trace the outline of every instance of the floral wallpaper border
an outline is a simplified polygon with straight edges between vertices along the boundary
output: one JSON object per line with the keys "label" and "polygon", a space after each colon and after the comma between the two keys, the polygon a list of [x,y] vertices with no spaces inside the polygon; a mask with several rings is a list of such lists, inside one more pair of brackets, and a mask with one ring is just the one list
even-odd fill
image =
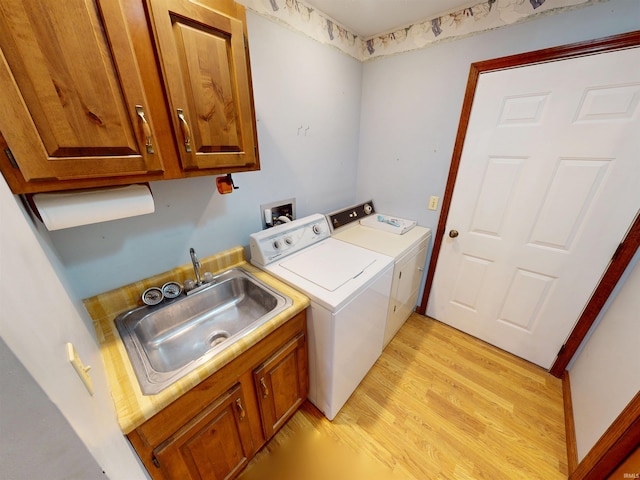
{"label": "floral wallpaper border", "polygon": [[328,16],[301,0],[238,0],[249,9],[258,14],[275,20],[324,44],[333,46],[345,53],[362,62],[376,58],[422,48],[446,39],[466,36],[516,23],[538,15],[558,13],[568,9],[600,2],[608,0],[484,0],[457,11],[403,27],[394,31],[367,38],[363,38],[351,32]]}

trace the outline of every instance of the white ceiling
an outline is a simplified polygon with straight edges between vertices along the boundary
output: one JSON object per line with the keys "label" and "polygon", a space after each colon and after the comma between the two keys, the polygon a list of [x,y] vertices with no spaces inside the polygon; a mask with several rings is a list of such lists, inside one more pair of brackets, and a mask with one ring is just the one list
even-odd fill
{"label": "white ceiling", "polygon": [[338,22],[351,31],[362,37],[367,38],[418,22],[435,18],[443,14],[458,10],[476,4],[479,0],[342,0],[304,0],[310,5]]}

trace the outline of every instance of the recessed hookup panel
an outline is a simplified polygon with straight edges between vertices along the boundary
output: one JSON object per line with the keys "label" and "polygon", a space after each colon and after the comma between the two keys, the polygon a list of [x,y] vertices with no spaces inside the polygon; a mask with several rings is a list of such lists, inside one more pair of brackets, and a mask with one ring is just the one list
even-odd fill
{"label": "recessed hookup panel", "polygon": [[291,198],[289,199],[277,201],[261,205],[260,209],[263,229],[284,223],[296,219],[295,206],[295,198]]}

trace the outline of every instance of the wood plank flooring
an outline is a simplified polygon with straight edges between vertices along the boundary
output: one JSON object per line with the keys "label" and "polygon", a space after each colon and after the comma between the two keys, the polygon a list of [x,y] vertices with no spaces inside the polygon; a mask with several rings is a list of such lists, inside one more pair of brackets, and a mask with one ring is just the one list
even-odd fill
{"label": "wood plank flooring", "polygon": [[467,479],[532,479],[551,480],[568,478],[561,381],[534,365],[438,322],[413,313],[332,423],[328,420],[308,401],[251,462],[239,478],[243,480],[264,479],[284,480]]}

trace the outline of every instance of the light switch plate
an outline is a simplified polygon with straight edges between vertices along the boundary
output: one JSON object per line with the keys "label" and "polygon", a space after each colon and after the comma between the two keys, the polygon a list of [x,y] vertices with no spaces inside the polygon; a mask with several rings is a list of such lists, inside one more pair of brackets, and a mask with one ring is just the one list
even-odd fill
{"label": "light switch plate", "polygon": [[75,348],[71,342],[66,344],[67,351],[67,355],[68,359],[80,377],[85,386],[90,394],[93,395],[94,391],[93,384],[92,380],[89,374],[90,366],[84,366]]}
{"label": "light switch plate", "polygon": [[439,197],[437,196],[431,196],[429,201],[429,205],[428,206],[429,210],[436,210],[438,206],[439,201]]}

